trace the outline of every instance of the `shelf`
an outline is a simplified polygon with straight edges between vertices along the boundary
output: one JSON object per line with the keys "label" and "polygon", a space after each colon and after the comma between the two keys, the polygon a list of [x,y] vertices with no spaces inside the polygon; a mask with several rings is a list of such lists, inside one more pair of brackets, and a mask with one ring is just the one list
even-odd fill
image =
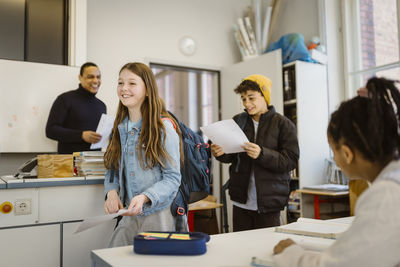
{"label": "shelf", "polygon": [[290,213],[293,213],[300,214],[300,210],[290,210],[288,209],[289,214]]}
{"label": "shelf", "polygon": [[297,103],[297,99],[293,99],[285,101],[284,102],[284,106],[292,105]]}

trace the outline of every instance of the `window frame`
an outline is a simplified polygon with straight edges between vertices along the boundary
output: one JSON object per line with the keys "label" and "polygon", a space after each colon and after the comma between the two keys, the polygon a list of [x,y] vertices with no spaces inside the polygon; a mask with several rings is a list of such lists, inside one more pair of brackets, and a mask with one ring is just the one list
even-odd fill
{"label": "window frame", "polygon": [[[362,76],[366,74],[373,74],[377,72],[396,68],[400,68],[400,59],[397,61],[364,69],[362,66],[362,50],[360,49],[361,45],[361,38],[359,4],[359,0],[342,0],[342,15],[344,56],[345,70],[344,69],[345,77],[345,96],[347,99],[356,95],[357,89],[364,85],[363,82]],[[398,47],[400,55],[400,0],[396,0],[397,6],[397,15],[398,35],[399,45]]]}

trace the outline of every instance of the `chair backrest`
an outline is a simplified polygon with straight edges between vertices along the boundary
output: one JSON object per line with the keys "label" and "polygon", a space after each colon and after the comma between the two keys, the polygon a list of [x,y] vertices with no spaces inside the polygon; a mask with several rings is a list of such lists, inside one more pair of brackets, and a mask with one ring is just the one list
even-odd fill
{"label": "chair backrest", "polygon": [[359,179],[357,180],[350,180],[349,183],[349,191],[350,211],[350,216],[354,216],[354,213],[356,202],[358,198],[365,190],[369,188],[370,184],[370,183],[364,180]]}

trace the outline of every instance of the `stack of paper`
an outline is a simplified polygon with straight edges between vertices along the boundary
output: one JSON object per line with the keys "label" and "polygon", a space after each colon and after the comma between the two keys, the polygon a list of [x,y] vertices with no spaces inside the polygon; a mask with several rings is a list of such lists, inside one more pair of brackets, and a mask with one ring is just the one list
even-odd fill
{"label": "stack of paper", "polygon": [[326,191],[348,191],[349,189],[348,185],[332,184],[323,184],[321,185],[315,185],[305,186],[302,188],[307,189],[323,190]]}
{"label": "stack of paper", "polygon": [[103,161],[104,152],[98,151],[85,151],[83,152],[75,152],[73,153],[74,159],[74,167],[76,168],[78,177],[79,176],[104,176],[106,171],[106,169],[104,165],[104,159]]}

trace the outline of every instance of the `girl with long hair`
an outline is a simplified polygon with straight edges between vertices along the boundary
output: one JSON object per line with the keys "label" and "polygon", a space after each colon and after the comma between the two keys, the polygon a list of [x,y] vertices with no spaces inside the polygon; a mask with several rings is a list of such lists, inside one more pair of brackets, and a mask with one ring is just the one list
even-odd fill
{"label": "girl with long hair", "polygon": [[180,138],[171,121],[161,119],[165,117],[171,118],[166,110],[163,102],[158,93],[158,88],[153,73],[147,65],[140,63],[128,63],[122,67],[119,73],[117,92],[119,99],[119,104],[111,138],[104,156],[104,160],[107,171],[104,184],[106,201],[104,206],[107,213],[114,213],[124,207],[128,209],[115,229],[109,245],[110,247],[130,245],[135,235],[143,231],[175,231],[175,220],[170,211],[170,205],[175,197],[181,181],[180,166],[181,151],[180,146]]}

